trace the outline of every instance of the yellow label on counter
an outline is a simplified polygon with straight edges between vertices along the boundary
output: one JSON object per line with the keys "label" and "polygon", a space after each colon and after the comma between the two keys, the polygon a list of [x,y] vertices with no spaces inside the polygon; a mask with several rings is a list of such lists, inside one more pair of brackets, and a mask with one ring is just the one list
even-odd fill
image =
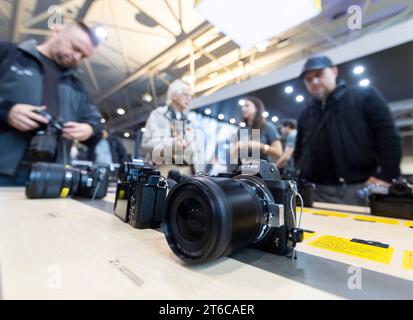
{"label": "yellow label on counter", "polygon": [[316,232],[312,232],[304,231],[304,241],[309,239],[313,237],[317,234]]}
{"label": "yellow label on counter", "polygon": [[[307,208],[303,208],[303,212],[308,213],[313,213],[314,211],[314,209]],[[298,205],[296,209],[298,212],[300,209],[300,208]]]}
{"label": "yellow label on counter", "polygon": [[385,264],[389,264],[393,255],[394,248],[384,248],[371,245],[353,242],[349,239],[341,238],[333,236],[323,236],[307,244],[313,247],[330,251],[350,256],[373,261]]}
{"label": "yellow label on counter", "polygon": [[404,254],[403,264],[403,268],[406,269],[413,270],[413,251],[405,251]]}
{"label": "yellow label on counter", "polygon": [[63,188],[62,189],[60,194],[60,198],[66,198],[69,194],[70,193],[70,189],[66,187],[65,187]]}
{"label": "yellow label on counter", "polygon": [[364,216],[358,216],[354,217],[354,220],[361,221],[380,223],[396,225],[399,224],[399,221],[394,219],[380,218],[376,217]]}
{"label": "yellow label on counter", "polygon": [[119,193],[118,198],[121,199],[125,199],[126,192],[124,191],[126,190],[120,190]]}
{"label": "yellow label on counter", "polygon": [[406,226],[412,228],[413,228],[413,222],[406,222]]}
{"label": "yellow label on counter", "polygon": [[327,216],[337,217],[341,218],[345,218],[349,217],[349,214],[339,212],[323,210],[311,209],[304,209],[303,212],[310,213],[314,215]]}

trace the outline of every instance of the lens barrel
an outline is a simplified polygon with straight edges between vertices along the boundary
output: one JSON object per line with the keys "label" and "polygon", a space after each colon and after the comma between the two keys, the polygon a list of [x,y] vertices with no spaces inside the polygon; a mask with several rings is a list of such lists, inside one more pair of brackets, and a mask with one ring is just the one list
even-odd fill
{"label": "lens barrel", "polygon": [[33,163],[28,183],[26,186],[26,196],[31,199],[40,198],[55,198],[71,196],[76,194],[81,176],[80,171],[76,169],[62,166],[63,165],[48,163],[40,163]]}
{"label": "lens barrel", "polygon": [[214,260],[220,257],[228,255],[238,249],[253,243],[257,238],[262,230],[263,215],[264,213],[254,185],[258,179],[252,176],[250,180],[212,177],[200,177],[188,179],[174,187],[168,196],[163,218],[163,228],[168,244],[176,255],[187,263],[198,264]]}

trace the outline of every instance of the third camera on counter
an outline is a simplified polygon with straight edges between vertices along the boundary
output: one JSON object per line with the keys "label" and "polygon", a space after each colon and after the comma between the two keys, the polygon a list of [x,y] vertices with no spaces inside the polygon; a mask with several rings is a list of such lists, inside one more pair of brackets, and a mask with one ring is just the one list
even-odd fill
{"label": "third camera on counter", "polygon": [[102,164],[72,167],[61,164],[38,162],[32,164],[29,179],[26,186],[26,195],[28,199],[51,198],[84,197],[85,198],[99,199],[106,196],[108,187],[109,166]]}
{"label": "third camera on counter", "polygon": [[368,198],[370,208],[372,215],[404,219],[413,220],[413,185],[409,184],[405,179],[399,178],[392,183],[389,187],[373,185],[368,186],[364,191]]}
{"label": "third camera on counter", "polygon": [[115,214],[122,220],[139,229],[158,227],[161,223],[167,242],[175,254],[187,263],[196,264],[207,262],[226,256],[243,247],[248,246],[280,255],[290,255],[297,242],[303,241],[303,232],[299,227],[295,212],[297,189],[294,181],[282,180],[276,166],[263,161],[256,163],[244,164],[236,174],[212,177],[204,175],[200,175],[185,179],[168,191],[168,180],[152,167],[142,162],[134,162],[124,164],[116,191]]}

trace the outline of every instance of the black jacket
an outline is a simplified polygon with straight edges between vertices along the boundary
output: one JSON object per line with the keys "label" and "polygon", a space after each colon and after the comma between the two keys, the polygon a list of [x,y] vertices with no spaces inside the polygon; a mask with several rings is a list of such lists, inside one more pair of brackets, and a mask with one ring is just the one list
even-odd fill
{"label": "black jacket", "polygon": [[[43,70],[38,51],[36,49],[36,41],[30,40],[17,46],[8,42],[0,42],[0,168],[0,174],[14,175],[18,166],[23,159],[31,138],[32,134],[21,132],[8,125],[7,121],[8,113],[13,106],[18,103],[40,106],[42,101],[43,89]],[[74,68],[64,72],[58,86],[59,108],[60,116],[64,122],[71,121],[86,123],[90,124],[94,130],[94,135],[84,144],[93,145],[101,138],[100,113],[90,100],[80,80],[76,77]],[[65,147],[70,148],[69,143]]]}
{"label": "black jacket", "polygon": [[[314,100],[303,110],[298,122],[298,129],[295,153],[294,157],[302,178],[312,181],[317,174],[315,171],[317,159],[315,149],[326,147],[317,143],[317,138],[312,137],[320,123],[323,116],[323,110],[332,110],[324,128],[320,130],[320,135],[328,131],[333,160],[337,179],[343,182],[353,183],[366,181],[371,175],[389,182],[400,176],[401,148],[401,140],[395,125],[392,115],[386,102],[376,89],[370,87],[364,88],[357,86],[348,87],[341,81],[337,88],[328,98],[326,104],[322,107],[321,102]],[[310,147],[308,141],[313,141]]]}

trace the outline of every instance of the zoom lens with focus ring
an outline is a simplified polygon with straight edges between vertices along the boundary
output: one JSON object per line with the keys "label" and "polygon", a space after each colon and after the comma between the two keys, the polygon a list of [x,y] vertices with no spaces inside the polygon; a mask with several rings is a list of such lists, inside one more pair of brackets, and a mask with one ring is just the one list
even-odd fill
{"label": "zoom lens with focus ring", "polygon": [[71,196],[75,195],[78,190],[81,174],[80,170],[73,168],[63,166],[58,164],[48,163],[43,163],[39,162],[32,165],[29,180],[26,186],[26,196],[31,199],[42,198],[55,198]]}
{"label": "zoom lens with focus ring", "polygon": [[262,234],[263,226],[263,217],[265,213],[261,205],[258,189],[262,190],[258,179],[254,177],[249,177],[237,179],[210,177],[195,177],[184,181],[176,186],[168,195],[166,207],[163,218],[163,228],[168,244],[176,255],[187,263],[196,264],[208,262],[230,254],[236,250],[251,244]]}

